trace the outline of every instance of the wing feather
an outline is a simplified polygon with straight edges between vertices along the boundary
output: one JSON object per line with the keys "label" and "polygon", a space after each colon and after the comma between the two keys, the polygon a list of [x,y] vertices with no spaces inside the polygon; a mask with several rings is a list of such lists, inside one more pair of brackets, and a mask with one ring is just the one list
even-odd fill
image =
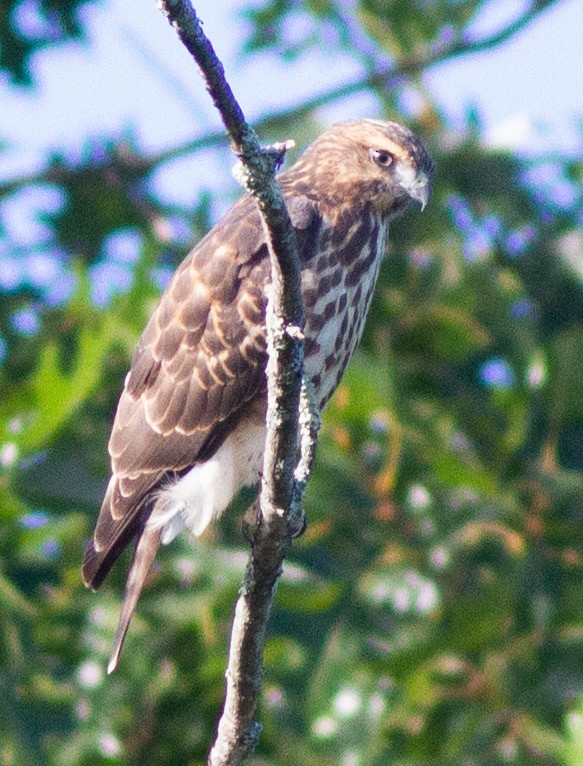
{"label": "wing feather", "polygon": [[[132,538],[140,534],[150,509],[149,496],[167,477],[183,473],[200,460],[206,460],[215,453],[250,401],[263,394],[266,351],[264,319],[266,302],[265,287],[270,278],[270,265],[262,226],[254,200],[242,198],[180,265],[138,343],[118,406],[109,445],[113,474],[100,513],[93,538],[88,545],[83,565],[85,583],[97,589],[118,556]],[[319,218],[315,203],[305,197],[287,200],[303,260],[309,260],[316,240]]]}

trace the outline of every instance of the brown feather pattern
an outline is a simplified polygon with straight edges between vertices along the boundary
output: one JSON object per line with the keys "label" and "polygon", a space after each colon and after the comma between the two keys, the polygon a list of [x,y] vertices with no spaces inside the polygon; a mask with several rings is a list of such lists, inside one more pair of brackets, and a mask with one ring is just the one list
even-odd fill
{"label": "brown feather pattern", "polygon": [[[256,202],[246,196],[209,232],[180,265],[138,343],[119,403],[109,445],[113,475],[82,567],[85,584],[97,589],[124,546],[135,536],[138,542],[116,646],[115,662],[134,607],[160,539],[160,529],[143,540],[144,530],[157,491],[168,481],[187,472],[196,462],[208,460],[249,409],[264,407],[266,350],[265,327],[266,287],[270,280],[270,262]],[[388,220],[406,207],[412,196],[386,168],[378,168],[371,160],[371,149],[388,149],[396,162],[408,164],[414,172],[431,176],[432,165],[421,143],[406,129],[394,123],[362,120],[338,124],[323,134],[279,180],[295,231],[302,265],[302,286],[306,310],[306,368],[323,406],[331,396],[361,335],[385,245]]]}

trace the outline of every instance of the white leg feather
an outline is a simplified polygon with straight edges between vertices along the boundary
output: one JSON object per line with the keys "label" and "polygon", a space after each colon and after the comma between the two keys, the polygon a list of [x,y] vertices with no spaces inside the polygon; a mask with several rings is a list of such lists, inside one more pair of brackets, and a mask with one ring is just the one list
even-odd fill
{"label": "white leg feather", "polygon": [[147,525],[151,529],[163,529],[161,542],[165,545],[184,529],[191,531],[195,536],[200,536],[211,523],[221,515],[242,487],[256,484],[262,465],[265,437],[265,427],[262,421],[245,420],[230,434],[212,458],[196,465],[183,477],[162,489]]}

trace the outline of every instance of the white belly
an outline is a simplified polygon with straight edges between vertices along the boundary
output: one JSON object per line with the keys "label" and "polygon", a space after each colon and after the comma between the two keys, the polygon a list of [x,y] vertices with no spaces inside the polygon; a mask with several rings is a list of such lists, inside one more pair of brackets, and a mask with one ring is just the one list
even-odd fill
{"label": "white belly", "polygon": [[148,521],[148,526],[156,528],[163,527],[162,543],[166,544],[184,529],[191,531],[195,536],[201,535],[212,521],[219,517],[242,488],[255,484],[258,480],[262,467],[265,438],[265,424],[254,418],[241,421],[211,458],[194,466],[190,471],[177,481],[166,486],[160,492],[153,511]]}

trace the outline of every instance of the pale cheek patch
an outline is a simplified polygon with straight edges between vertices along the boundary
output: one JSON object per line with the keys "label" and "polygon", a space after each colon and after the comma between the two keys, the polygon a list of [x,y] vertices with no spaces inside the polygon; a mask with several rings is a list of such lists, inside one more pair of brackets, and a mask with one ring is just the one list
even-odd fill
{"label": "pale cheek patch", "polygon": [[402,187],[406,190],[411,190],[417,184],[417,177],[415,169],[410,164],[403,162],[398,162],[395,169],[395,176]]}

